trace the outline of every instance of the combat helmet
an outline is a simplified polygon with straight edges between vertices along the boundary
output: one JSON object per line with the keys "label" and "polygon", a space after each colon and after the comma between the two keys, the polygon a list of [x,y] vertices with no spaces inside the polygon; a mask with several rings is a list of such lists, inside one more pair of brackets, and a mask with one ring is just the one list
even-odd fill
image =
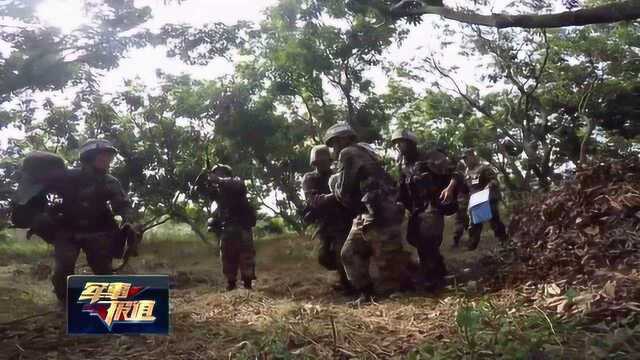
{"label": "combat helmet", "polygon": [[231,177],[233,174],[232,168],[228,165],[224,164],[219,164],[213,167],[212,172],[216,172],[218,170],[223,170],[226,174],[227,176]]}
{"label": "combat helmet", "polygon": [[313,166],[318,157],[324,154],[326,157],[330,159],[331,155],[330,153],[330,149],[325,145],[316,145],[311,149],[310,158],[310,165],[312,165]]}
{"label": "combat helmet", "polygon": [[404,129],[399,129],[395,131],[392,133],[391,143],[395,143],[400,140],[406,140],[411,142],[415,144],[417,144],[418,140],[416,135],[412,132],[408,130]]}
{"label": "combat helmet", "polygon": [[331,147],[332,140],[338,137],[351,137],[356,140],[357,134],[349,124],[345,122],[338,122],[329,128],[326,132],[324,137],[324,141],[327,146]]}
{"label": "combat helmet", "polygon": [[100,152],[109,152],[115,155],[118,152],[111,142],[105,139],[89,139],[85,144],[80,147],[79,153],[81,162],[90,161]]}

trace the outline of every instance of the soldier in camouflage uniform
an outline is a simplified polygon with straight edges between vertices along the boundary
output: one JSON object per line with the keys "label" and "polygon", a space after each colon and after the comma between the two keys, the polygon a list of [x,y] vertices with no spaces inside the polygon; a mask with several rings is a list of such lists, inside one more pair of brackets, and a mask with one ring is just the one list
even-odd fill
{"label": "soldier in camouflage uniform", "polygon": [[[462,175],[461,181],[458,181],[456,188],[456,196],[458,204],[458,209],[454,216],[454,233],[452,247],[457,248],[464,234],[468,230],[469,224],[468,206],[469,204],[469,190],[464,180],[464,176],[467,168],[462,158],[455,164],[456,173]],[[465,150],[462,152],[466,152],[466,148]]]}
{"label": "soldier in camouflage uniform", "polygon": [[379,265],[380,280],[375,289],[384,292],[403,289],[411,287],[410,254],[403,249],[401,225],[404,217],[404,211],[402,205],[396,202],[397,192],[393,179],[383,168],[381,159],[366,143],[356,143],[357,135],[347,123],[341,122],[330,127],[325,136],[325,144],[333,149],[338,158],[338,166],[337,171],[330,181],[333,196],[348,209],[358,215],[353,221],[349,234],[341,251],[341,257],[348,278],[352,285],[360,294],[356,303],[368,300],[374,294],[374,285],[369,272],[370,258],[375,258]]}
{"label": "soldier in camouflage uniform", "polygon": [[450,215],[457,210],[457,204],[454,198],[456,182],[451,171],[450,163],[446,155],[439,150],[419,151],[417,145],[417,137],[408,130],[398,130],[393,135],[391,141],[397,148],[400,154],[398,161],[400,177],[400,194],[399,198],[410,214],[407,232],[407,241],[418,249],[422,274],[426,280],[427,290],[435,290],[445,285],[446,266],[439,249],[443,238],[444,224],[444,215]]}
{"label": "soldier in camouflage uniform", "polygon": [[[501,220],[499,210],[499,203],[501,198],[498,181],[495,174],[489,165],[482,163],[475,153],[474,149],[469,149],[465,152],[464,161],[467,168],[465,175],[465,181],[471,195],[488,188],[490,191],[490,203],[492,214],[493,215],[490,223],[495,235],[502,244],[506,243],[507,237],[505,227]],[[469,228],[469,235],[470,241],[468,246],[469,250],[476,250],[480,240],[483,224],[471,224]]]}
{"label": "soldier in camouflage uniform", "polygon": [[306,173],[303,177],[302,186],[306,202],[306,207],[304,217],[305,222],[317,225],[318,229],[316,233],[321,243],[318,255],[318,262],[328,270],[338,270],[340,281],[340,287],[348,293],[352,290],[340,258],[340,251],[349,232],[353,217],[332,195],[329,186],[329,179],[333,172],[331,168],[331,156],[329,148],[325,145],[313,146],[310,157],[310,164],[315,167],[314,171]]}
{"label": "soldier in camouflage uniform", "polygon": [[220,245],[220,249],[223,271],[228,283],[226,289],[230,291],[236,288],[237,277],[239,272],[245,288],[252,289],[252,281],[256,279],[255,272],[255,251],[252,230],[256,223],[256,214],[247,197],[247,190],[242,180],[238,177],[233,177],[231,167],[224,165],[218,165],[212,171],[199,179],[200,190],[208,196],[210,200],[217,202],[217,207],[212,218],[209,223],[209,230],[217,234]]}
{"label": "soldier in camouflage uniform", "polygon": [[[65,300],[67,277],[74,273],[76,263],[80,250],[84,250],[89,266],[96,275],[112,274],[112,259],[122,255],[121,231],[113,216],[120,215],[123,223],[128,223],[131,211],[129,200],[119,181],[108,173],[111,163],[117,152],[110,142],[100,139],[89,140],[80,149],[81,167],[76,169],[62,169],[44,183],[33,182],[21,183],[18,192],[18,198],[28,194],[19,204],[28,202],[28,198],[45,194],[56,194],[59,198],[52,207],[42,208],[43,212],[36,217],[29,232],[37,234],[54,245],[55,267],[52,281],[57,298],[61,301]],[[23,167],[28,172],[29,164],[25,163]]]}

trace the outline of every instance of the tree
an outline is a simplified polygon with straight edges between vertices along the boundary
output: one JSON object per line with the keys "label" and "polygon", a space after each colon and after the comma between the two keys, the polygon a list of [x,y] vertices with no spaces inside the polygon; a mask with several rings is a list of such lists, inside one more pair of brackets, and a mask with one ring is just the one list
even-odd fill
{"label": "tree", "polygon": [[[640,85],[637,74],[640,69],[640,54],[637,46],[640,42],[640,25],[636,23],[622,23],[613,25],[603,25],[560,32],[551,38],[553,48],[557,49],[550,62],[550,70],[553,74],[553,91],[548,92],[545,101],[556,108],[562,103],[563,115],[579,117],[581,144],[579,164],[588,162],[588,154],[600,150],[605,143],[620,145],[626,143],[626,149],[631,148],[629,142],[640,135],[639,121],[640,117]],[[599,133],[598,140],[591,137],[595,133]]]}
{"label": "tree", "polygon": [[149,7],[136,8],[133,0],[118,1],[106,0],[85,0],[84,5],[92,21],[69,34],[63,34],[56,28],[44,25],[35,15],[35,9],[39,1],[19,0],[9,0],[0,11],[0,18],[13,25],[0,25],[0,40],[11,45],[11,50],[7,59],[0,59],[0,104],[25,90],[49,91],[62,89],[69,84],[76,85],[90,85],[95,84],[93,70],[108,70],[116,67],[119,60],[129,48],[146,45],[149,40],[149,33],[135,28],[150,18],[151,11]]}

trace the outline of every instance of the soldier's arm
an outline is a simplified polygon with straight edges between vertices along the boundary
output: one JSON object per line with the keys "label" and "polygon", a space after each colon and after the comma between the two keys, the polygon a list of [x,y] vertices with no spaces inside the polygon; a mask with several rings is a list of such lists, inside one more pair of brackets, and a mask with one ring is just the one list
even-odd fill
{"label": "soldier's arm", "polygon": [[399,187],[398,201],[404,205],[406,209],[411,209],[411,201],[410,194],[407,183],[407,176],[404,172],[401,164],[399,167],[399,171],[400,177],[399,175],[398,189]]}
{"label": "soldier's arm", "polygon": [[308,173],[303,176],[302,185],[302,189],[305,197],[305,201],[309,207],[314,201],[318,194],[318,190],[313,187],[312,176]]}
{"label": "soldier's arm", "polygon": [[121,184],[115,177],[108,176],[106,185],[110,195],[109,200],[112,209],[115,215],[119,215],[123,218],[123,223],[127,222],[132,218],[133,212],[131,205],[130,199],[124,190]]}

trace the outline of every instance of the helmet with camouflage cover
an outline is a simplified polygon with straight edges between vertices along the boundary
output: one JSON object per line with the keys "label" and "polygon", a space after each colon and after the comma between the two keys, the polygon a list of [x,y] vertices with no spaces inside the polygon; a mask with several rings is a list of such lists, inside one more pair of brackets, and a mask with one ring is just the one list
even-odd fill
{"label": "helmet with camouflage cover", "polygon": [[342,137],[350,137],[355,140],[357,137],[357,135],[353,129],[348,123],[344,122],[338,122],[329,128],[325,134],[324,141],[327,146],[331,147],[331,143],[335,138]]}
{"label": "helmet with camouflage cover", "polygon": [[323,156],[327,159],[331,159],[331,155],[329,147],[325,145],[316,145],[311,149],[310,158],[310,165],[314,166],[314,164],[318,158]]}
{"label": "helmet with camouflage cover", "polygon": [[408,130],[404,129],[399,129],[395,131],[394,131],[392,135],[391,141],[392,143],[396,143],[397,141],[404,140],[409,141],[415,144],[417,144],[418,140],[416,135],[412,132]]}
{"label": "helmet with camouflage cover", "polygon": [[212,172],[217,172],[222,171],[226,176],[231,177],[233,174],[232,168],[228,165],[224,164],[217,164],[212,170]]}
{"label": "helmet with camouflage cover", "polygon": [[90,161],[95,158],[96,155],[101,152],[109,152],[115,155],[118,152],[111,142],[105,139],[90,139],[84,144],[80,147],[79,153],[81,161],[85,162]]}

